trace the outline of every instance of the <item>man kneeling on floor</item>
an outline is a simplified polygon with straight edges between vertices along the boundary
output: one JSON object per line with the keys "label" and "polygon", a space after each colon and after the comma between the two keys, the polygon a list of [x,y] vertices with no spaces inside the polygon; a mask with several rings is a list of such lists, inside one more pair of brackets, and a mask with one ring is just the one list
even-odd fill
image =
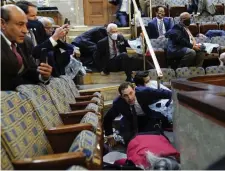
{"label": "man kneeling on floor", "polygon": [[150,105],[162,99],[171,99],[172,95],[170,91],[162,89],[154,89],[147,87],[142,86],[136,87],[131,83],[125,82],[120,85],[118,90],[121,95],[115,99],[112,107],[106,114],[104,120],[104,125],[105,135],[107,136],[108,144],[113,147],[116,143],[116,142],[113,136],[112,124],[114,119],[121,114],[123,115],[121,127],[120,134],[123,138],[126,145],[130,141],[135,134],[139,132],[146,132],[150,131],[155,130],[157,126],[160,127],[161,123],[163,128],[167,128],[169,124],[167,118],[159,112],[154,111],[149,108],[149,104]]}

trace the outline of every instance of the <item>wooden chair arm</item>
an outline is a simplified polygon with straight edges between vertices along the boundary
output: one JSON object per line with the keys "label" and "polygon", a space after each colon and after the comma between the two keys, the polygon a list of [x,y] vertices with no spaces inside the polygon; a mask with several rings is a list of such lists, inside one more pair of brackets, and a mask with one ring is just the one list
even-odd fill
{"label": "wooden chair arm", "polygon": [[80,123],[81,120],[86,113],[91,112],[95,113],[95,111],[93,110],[78,110],[70,112],[62,113],[59,114],[62,120],[65,125],[72,124]]}
{"label": "wooden chair arm", "polygon": [[91,124],[85,123],[79,123],[81,124],[65,125],[64,125],[56,127],[50,129],[46,129],[44,130],[47,137],[50,143],[52,148],[55,153],[61,153],[66,152],[68,151],[77,135],[83,130],[93,130],[93,126]]}
{"label": "wooden chair arm", "polygon": [[75,97],[75,98],[77,102],[83,101],[87,100],[85,101],[90,100],[94,97],[98,97],[95,95],[83,95],[85,96],[81,96]]}
{"label": "wooden chair arm", "polygon": [[81,152],[74,152],[72,153],[68,153],[54,154],[43,156],[36,157],[32,158],[28,158],[23,160],[13,160],[12,162],[14,166],[15,170],[65,170],[69,168],[70,166],[75,165],[85,165],[85,155]]}
{"label": "wooden chair arm", "polygon": [[97,104],[97,102],[93,100],[89,100],[91,101],[87,101],[77,102],[73,104],[70,104],[70,106],[72,110],[72,111],[77,110],[81,110],[85,109],[86,106],[91,103]]}
{"label": "wooden chair arm", "polygon": [[[93,90],[89,91],[90,90],[87,91],[83,92],[85,91],[79,92],[80,94],[80,96],[87,95],[92,95],[96,92],[102,93],[101,92],[100,90],[96,91],[96,90],[91,91]],[[97,96],[96,95],[96,97],[97,97]]]}

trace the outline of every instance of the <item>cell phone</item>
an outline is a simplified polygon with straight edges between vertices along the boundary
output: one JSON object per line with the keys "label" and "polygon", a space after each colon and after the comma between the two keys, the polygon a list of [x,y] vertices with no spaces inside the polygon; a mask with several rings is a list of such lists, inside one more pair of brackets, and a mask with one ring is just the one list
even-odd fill
{"label": "cell phone", "polygon": [[44,63],[48,64],[48,53],[47,48],[42,48],[41,50],[40,63]]}
{"label": "cell phone", "polygon": [[66,19],[65,17],[64,24],[68,24],[69,21],[67,17]]}

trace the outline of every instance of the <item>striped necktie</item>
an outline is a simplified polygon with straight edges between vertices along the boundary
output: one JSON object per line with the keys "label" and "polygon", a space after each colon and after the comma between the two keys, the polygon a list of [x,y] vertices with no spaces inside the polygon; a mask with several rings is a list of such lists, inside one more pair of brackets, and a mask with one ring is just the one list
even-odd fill
{"label": "striped necktie", "polygon": [[159,29],[159,36],[162,36],[163,34],[163,20],[160,20]]}
{"label": "striped necktie", "polygon": [[22,57],[18,52],[16,48],[16,47],[15,43],[12,43],[11,46],[13,53],[16,55],[19,67],[19,70],[21,68],[23,64],[23,60]]}

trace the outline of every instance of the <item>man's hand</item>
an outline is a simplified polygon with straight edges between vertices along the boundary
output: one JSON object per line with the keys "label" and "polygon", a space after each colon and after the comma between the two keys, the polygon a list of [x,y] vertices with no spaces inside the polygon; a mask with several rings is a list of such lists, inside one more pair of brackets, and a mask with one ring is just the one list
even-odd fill
{"label": "man's hand", "polygon": [[200,45],[195,44],[193,47],[194,50],[199,51],[200,51]]}
{"label": "man's hand", "polygon": [[79,49],[77,48],[75,48],[73,52],[73,56],[76,57],[80,57],[81,54]]}
{"label": "man's hand", "polygon": [[69,31],[69,25],[67,24],[64,25],[56,29],[54,34],[53,34],[52,38],[56,41],[63,38],[65,35],[66,37],[66,35]]}
{"label": "man's hand", "polygon": [[45,63],[41,63],[39,67],[38,68],[38,72],[41,74],[42,78],[47,79],[51,76],[52,71],[52,67],[49,65]]}
{"label": "man's hand", "polygon": [[116,144],[116,142],[113,136],[109,136],[111,137],[107,137],[107,140],[110,147],[114,147]]}

